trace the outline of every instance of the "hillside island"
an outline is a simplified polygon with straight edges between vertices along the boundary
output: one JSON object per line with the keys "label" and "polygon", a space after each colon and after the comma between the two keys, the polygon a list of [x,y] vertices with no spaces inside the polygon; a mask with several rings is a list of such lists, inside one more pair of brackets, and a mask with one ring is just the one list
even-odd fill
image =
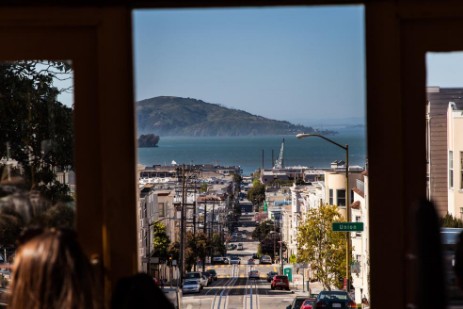
{"label": "hillside island", "polygon": [[335,131],[325,130],[318,130],[311,127],[293,124],[287,121],[272,120],[261,116],[251,114],[245,111],[227,108],[218,104],[214,104],[191,98],[184,98],[172,96],[160,96],[136,102],[136,107],[138,130],[139,134],[155,134],[159,136],[249,136],[276,135],[294,135],[298,133],[317,133],[325,135],[331,135],[336,133]]}

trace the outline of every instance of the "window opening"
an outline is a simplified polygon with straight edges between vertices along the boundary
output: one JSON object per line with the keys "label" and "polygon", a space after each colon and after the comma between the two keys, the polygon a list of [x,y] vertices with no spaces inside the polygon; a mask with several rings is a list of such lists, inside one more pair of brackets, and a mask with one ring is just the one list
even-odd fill
{"label": "window opening", "polygon": [[[17,245],[17,239],[22,230],[32,226],[53,227],[74,227],[76,198],[73,152],[74,144],[73,113],[73,71],[71,61],[43,60],[19,60],[0,63],[0,240],[0,263],[7,265],[12,262]],[[3,274],[2,286],[7,285],[10,277]]]}
{"label": "window opening", "polygon": [[[234,246],[242,242],[245,251],[279,257],[279,262],[297,261],[300,237],[298,228],[310,220],[307,215],[323,208],[333,205],[337,217],[330,220],[346,220],[347,202],[354,203],[354,192],[366,192],[367,188],[356,189],[356,179],[363,179],[366,165],[364,76],[363,7],[359,6],[340,7],[240,9],[158,10],[134,11],[134,43],[136,74],[136,104],[138,128],[139,187],[157,192],[156,212],[163,205],[172,205],[177,216],[169,216],[170,207],[166,207],[164,224],[169,243],[167,254],[175,263],[153,263],[145,256],[140,258],[140,268],[154,275],[186,271],[206,268],[209,262],[219,261],[221,257],[235,255]],[[361,255],[368,261],[366,248],[358,243],[346,262],[346,234],[330,232],[332,245],[327,247],[341,251],[334,255],[341,258],[339,265],[349,265],[354,256]],[[349,152],[321,139],[298,141],[296,133],[320,133],[343,145],[349,144]],[[334,285],[342,289],[342,281],[350,271],[344,268],[331,276]],[[360,290],[368,296],[369,287],[365,284],[354,281],[352,294],[361,299]],[[140,228],[147,229],[160,218],[152,217]],[[210,239],[216,243],[201,242],[203,235]],[[346,189],[346,169],[351,179]],[[194,249],[188,243],[203,244]],[[261,234],[256,227],[267,226]],[[284,121],[285,130],[281,131],[280,121]],[[333,108],[324,110],[331,103]]]}

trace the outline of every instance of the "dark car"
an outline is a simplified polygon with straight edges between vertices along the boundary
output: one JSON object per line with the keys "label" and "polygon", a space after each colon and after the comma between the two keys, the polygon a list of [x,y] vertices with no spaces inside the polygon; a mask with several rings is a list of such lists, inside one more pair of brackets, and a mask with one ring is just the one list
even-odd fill
{"label": "dark car", "polygon": [[217,281],[218,280],[217,273],[215,269],[209,269],[205,271],[208,272],[210,274],[214,281]]}
{"label": "dark car", "polygon": [[291,304],[286,307],[286,309],[300,309],[300,308],[303,303],[307,298],[306,296],[298,296],[294,298]]}
{"label": "dark car", "polygon": [[278,273],[274,271],[271,271],[267,273],[267,282],[271,282],[274,276],[278,274]]}
{"label": "dark car", "polygon": [[271,282],[271,288],[272,290],[277,289],[284,289],[289,291],[290,290],[289,285],[289,281],[288,276],[284,275],[277,275],[275,276],[274,276]]}
{"label": "dark car", "polygon": [[357,304],[350,298],[349,294],[345,291],[321,291],[317,297],[314,304],[314,308],[335,308],[344,309],[353,308],[357,308]]}

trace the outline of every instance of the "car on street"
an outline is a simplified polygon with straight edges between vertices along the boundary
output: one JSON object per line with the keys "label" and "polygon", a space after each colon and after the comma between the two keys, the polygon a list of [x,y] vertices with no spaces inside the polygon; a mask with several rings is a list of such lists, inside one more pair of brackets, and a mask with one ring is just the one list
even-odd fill
{"label": "car on street", "polygon": [[307,300],[306,298],[300,308],[301,309],[315,309],[315,307],[314,303],[316,299],[314,298],[307,298]]}
{"label": "car on street", "polygon": [[206,272],[202,272],[202,275],[206,277],[207,279],[207,284],[208,286],[211,282],[212,284],[213,279],[211,274],[210,273],[205,271]]}
{"label": "car on street", "polygon": [[318,295],[314,303],[314,308],[337,308],[344,309],[357,308],[357,304],[352,300],[347,292],[338,290],[339,291],[321,291]]}
{"label": "car on street", "polygon": [[191,281],[196,280],[200,282],[201,288],[206,287],[208,284],[208,279],[200,272],[189,272],[185,274],[183,282]]}
{"label": "car on street", "polygon": [[255,263],[254,259],[250,258],[248,261],[248,265],[255,265]]}
{"label": "car on street", "polygon": [[226,261],[224,257],[220,256],[215,256],[217,257],[213,257],[212,260],[212,264],[226,264]]}
{"label": "car on street", "polygon": [[237,248],[237,250],[244,250],[243,244],[242,243],[238,243]]}
{"label": "car on street", "polygon": [[200,282],[199,284],[199,280],[195,280],[191,279],[191,280],[184,281],[182,289],[182,293],[184,294],[191,293],[200,293],[200,292],[202,288]]}
{"label": "car on street", "polygon": [[271,282],[274,276],[277,275],[278,275],[278,273],[274,271],[271,271],[267,273],[267,282]]}
{"label": "car on street", "polygon": [[249,279],[260,279],[259,271],[257,270],[252,270],[250,271],[249,271],[248,275]]}
{"label": "car on street", "polygon": [[270,256],[268,255],[263,255],[260,259],[260,264],[272,264],[272,260]]}
{"label": "car on street", "polygon": [[289,285],[289,281],[288,276],[284,275],[277,275],[275,276],[274,276],[271,282],[271,288],[272,290],[279,289],[290,290]]}
{"label": "car on street", "polygon": [[210,273],[213,280],[216,281],[218,280],[217,273],[215,269],[209,269],[205,271],[209,273]]}
{"label": "car on street", "polygon": [[300,309],[303,303],[307,298],[307,296],[296,296],[293,300],[291,304],[286,307],[286,309]]}
{"label": "car on street", "polygon": [[235,244],[228,244],[227,249],[229,250],[233,250],[237,249],[237,245]]}
{"label": "car on street", "polygon": [[231,256],[230,259],[230,264],[239,264],[241,263],[241,259],[239,257],[235,256]]}

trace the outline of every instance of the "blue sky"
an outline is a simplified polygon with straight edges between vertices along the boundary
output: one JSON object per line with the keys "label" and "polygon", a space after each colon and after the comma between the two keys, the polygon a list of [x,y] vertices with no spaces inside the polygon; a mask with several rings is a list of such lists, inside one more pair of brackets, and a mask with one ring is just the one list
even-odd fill
{"label": "blue sky", "polygon": [[141,10],[134,11],[134,52],[136,101],[162,95],[189,97],[238,109],[273,119],[304,123],[316,122],[322,124],[322,119],[365,118],[365,72],[364,11],[362,6],[332,7],[297,7],[225,9]]}
{"label": "blue sky", "polygon": [[439,86],[443,88],[448,87],[456,87],[460,88],[463,87],[463,52],[447,52],[443,53],[427,53],[426,58],[427,80],[427,86]]}

